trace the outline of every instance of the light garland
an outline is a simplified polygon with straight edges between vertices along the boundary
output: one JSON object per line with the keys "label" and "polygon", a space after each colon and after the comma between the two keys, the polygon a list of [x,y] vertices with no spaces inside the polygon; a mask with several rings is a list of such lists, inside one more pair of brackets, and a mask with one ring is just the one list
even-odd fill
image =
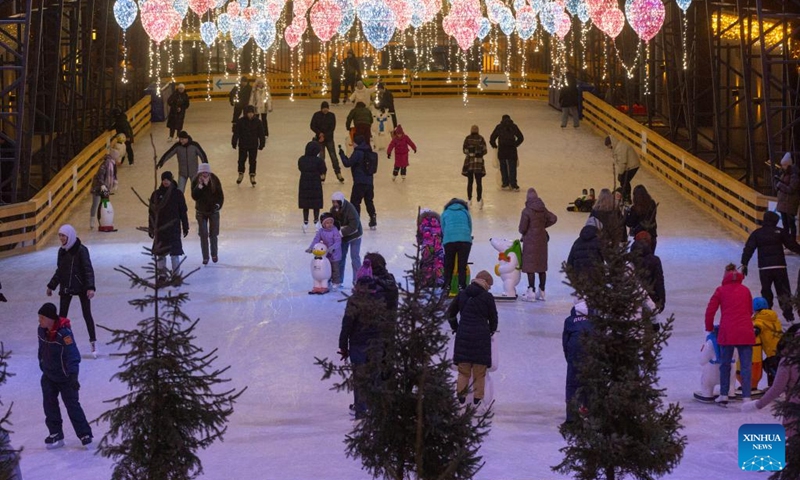
{"label": "light garland", "polygon": [[127,77],[127,54],[128,50],[127,45],[127,37],[126,33],[128,28],[132,25],[135,20],[138,13],[138,8],[136,4],[133,0],[117,0],[114,5],[113,9],[115,20],[122,30],[123,62],[123,72],[121,82],[124,84],[128,82]]}

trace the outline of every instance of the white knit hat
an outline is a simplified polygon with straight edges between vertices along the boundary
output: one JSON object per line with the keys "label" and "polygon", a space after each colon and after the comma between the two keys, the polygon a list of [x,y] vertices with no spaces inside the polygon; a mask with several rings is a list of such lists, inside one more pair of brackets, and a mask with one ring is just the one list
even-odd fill
{"label": "white knit hat", "polygon": [[782,158],[780,162],[780,165],[784,166],[793,164],[792,159],[791,152],[786,152],[784,156]]}
{"label": "white knit hat", "polygon": [[209,163],[201,163],[198,165],[197,172],[198,174],[203,173],[211,173],[211,168]]}
{"label": "white knit hat", "polygon": [[333,202],[334,201],[344,202],[345,198],[343,193],[340,191],[338,191],[333,193],[331,198]]}

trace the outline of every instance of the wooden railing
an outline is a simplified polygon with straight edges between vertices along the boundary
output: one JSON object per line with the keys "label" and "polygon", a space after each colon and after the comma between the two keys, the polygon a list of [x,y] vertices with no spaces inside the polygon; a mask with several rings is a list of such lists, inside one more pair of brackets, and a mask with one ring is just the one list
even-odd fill
{"label": "wooden railing", "polygon": [[[0,207],[0,258],[36,250],[45,245],[52,234],[56,232],[60,224],[72,211],[89,189],[93,178],[101,164],[101,160],[106,153],[109,140],[115,132],[108,131],[96,139],[86,147],[49,181],[46,186],[28,201]],[[134,132],[135,137],[150,125],[150,97],[146,96],[126,112]]]}
{"label": "wooden railing", "polygon": [[637,122],[592,94],[583,93],[583,108],[584,120],[603,135],[612,134],[631,145],[641,156],[643,166],[714,217],[739,236],[745,238],[758,226],[773,197],[763,195],[678,147],[660,135]]}
{"label": "wooden railing", "polygon": [[[416,77],[408,71],[404,79],[402,70],[380,70],[377,75],[371,74],[367,80],[374,82],[379,77],[396,98],[419,96],[450,96],[462,94],[464,80],[461,74],[454,73],[450,75],[446,72],[429,72],[419,73]],[[525,77],[518,73],[511,74],[508,79],[511,85],[505,90],[479,89],[478,85],[481,78],[480,72],[467,72],[467,91],[470,96],[508,96],[543,100],[548,98],[549,75],[543,74],[530,74]],[[277,98],[287,97],[293,94],[294,98],[328,98],[330,93],[322,94],[324,83],[330,90],[330,79],[324,79],[317,70],[294,78],[289,73],[271,73],[268,77],[271,94]],[[209,97],[207,76],[184,76],[175,78],[176,82],[184,84],[191,100],[204,100]],[[228,92],[216,89],[212,86],[210,96],[212,100],[228,100]],[[234,81],[236,75],[231,75],[229,81]]]}

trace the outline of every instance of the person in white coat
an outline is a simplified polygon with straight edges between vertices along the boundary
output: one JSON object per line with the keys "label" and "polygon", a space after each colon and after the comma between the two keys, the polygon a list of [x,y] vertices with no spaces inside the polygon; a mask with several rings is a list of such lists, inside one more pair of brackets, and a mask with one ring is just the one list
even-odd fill
{"label": "person in white coat", "polygon": [[371,99],[376,90],[374,87],[366,87],[363,82],[360,80],[356,82],[355,89],[349,98],[351,102],[355,105],[359,102],[363,102],[366,106],[370,107],[372,103]]}
{"label": "person in white coat", "polygon": [[272,105],[271,96],[266,88],[266,85],[263,79],[256,80],[256,83],[251,94],[249,105],[255,107],[256,111],[256,116],[260,117],[261,120],[264,127],[265,137],[269,136],[267,116],[272,110]]}

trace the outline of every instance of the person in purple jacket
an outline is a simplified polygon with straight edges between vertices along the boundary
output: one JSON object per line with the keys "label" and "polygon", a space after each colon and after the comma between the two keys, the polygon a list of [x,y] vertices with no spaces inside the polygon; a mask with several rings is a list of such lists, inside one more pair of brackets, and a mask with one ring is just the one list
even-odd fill
{"label": "person in purple jacket", "polygon": [[326,245],[327,249],[327,257],[331,264],[331,287],[333,291],[337,291],[341,287],[342,281],[339,265],[342,257],[342,237],[338,229],[335,225],[334,218],[331,213],[325,212],[320,217],[321,228],[317,232],[306,252],[310,254],[315,244],[320,242]]}

